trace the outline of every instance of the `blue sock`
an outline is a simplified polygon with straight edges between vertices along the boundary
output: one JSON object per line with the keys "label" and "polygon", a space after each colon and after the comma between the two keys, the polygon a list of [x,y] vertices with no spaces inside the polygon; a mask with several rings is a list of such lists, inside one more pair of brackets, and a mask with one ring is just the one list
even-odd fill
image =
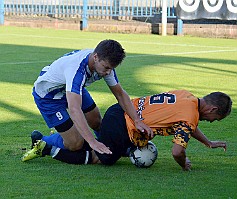
{"label": "blue sock", "polygon": [[43,136],[42,140],[46,142],[47,144],[58,147],[59,148],[65,149],[64,142],[63,144],[63,139],[59,133],[55,133],[53,134],[49,135],[51,136]]}

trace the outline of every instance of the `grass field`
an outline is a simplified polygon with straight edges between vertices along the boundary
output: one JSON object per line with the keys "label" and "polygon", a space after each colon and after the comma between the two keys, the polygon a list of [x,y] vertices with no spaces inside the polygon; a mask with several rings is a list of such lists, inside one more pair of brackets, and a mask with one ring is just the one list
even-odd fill
{"label": "grass field", "polygon": [[[101,198],[108,199],[117,198],[121,199],[134,198],[138,199],[163,198],[195,198],[232,199],[237,198],[236,180],[237,176],[237,157],[236,153],[237,143],[236,129],[237,117],[237,40],[169,36],[163,37],[156,35],[111,34],[82,32],[78,31],[5,27],[1,26],[0,31],[0,156],[0,176],[1,181],[0,190],[0,198]],[[56,161],[48,157],[40,158],[24,163],[20,159],[23,153],[22,148],[29,149],[31,141],[29,135],[32,130],[37,129],[48,135],[49,131],[35,106],[31,93],[32,86],[42,67],[48,64],[65,53],[76,49],[93,48],[103,39],[115,39],[121,42],[127,53],[127,57],[122,65],[117,68],[118,77],[123,87],[131,97],[135,97],[152,94],[175,89],[187,89],[199,97],[213,91],[221,91],[230,95],[233,101],[233,111],[227,119],[210,124],[206,122],[200,122],[200,127],[211,140],[227,140],[228,148],[226,152],[221,149],[209,149],[193,139],[190,140],[187,154],[192,163],[193,167],[191,172],[183,172],[171,157],[172,137],[155,137],[154,142],[158,147],[159,155],[155,164],[150,169],[139,169],[130,163],[129,158],[123,158],[111,167],[99,165],[70,165]],[[103,114],[108,107],[116,101],[103,81],[99,81],[88,88]]]}

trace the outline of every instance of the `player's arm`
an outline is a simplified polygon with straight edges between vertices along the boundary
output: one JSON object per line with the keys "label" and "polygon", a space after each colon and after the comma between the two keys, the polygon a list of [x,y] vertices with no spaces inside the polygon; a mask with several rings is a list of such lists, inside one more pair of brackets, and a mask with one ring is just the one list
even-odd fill
{"label": "player's arm", "polygon": [[93,149],[99,152],[100,153],[106,153],[108,154],[113,153],[102,143],[97,141],[91,131],[88,125],[85,117],[81,108],[82,100],[82,96],[75,93],[67,91],[66,94],[70,116],[76,128],[83,138],[88,142],[92,149]]}
{"label": "player's arm", "polygon": [[182,146],[175,143],[174,144],[172,149],[172,153],[174,160],[184,169],[182,170],[189,171],[191,168],[191,162],[186,156],[186,149]]}
{"label": "player's arm", "polygon": [[150,127],[149,127],[141,121],[128,95],[124,89],[123,89],[119,83],[114,86],[110,86],[109,88],[116,98],[118,102],[123,109],[129,116],[134,122],[135,125],[138,130],[142,132],[147,132],[148,136],[149,136],[152,138],[154,137],[153,132]]}
{"label": "player's arm", "polygon": [[224,148],[225,151],[227,146],[226,143],[227,142],[221,141],[211,141],[203,134],[201,130],[197,127],[195,131],[192,133],[192,137],[193,137],[197,140],[205,145],[210,148],[216,148],[220,147]]}

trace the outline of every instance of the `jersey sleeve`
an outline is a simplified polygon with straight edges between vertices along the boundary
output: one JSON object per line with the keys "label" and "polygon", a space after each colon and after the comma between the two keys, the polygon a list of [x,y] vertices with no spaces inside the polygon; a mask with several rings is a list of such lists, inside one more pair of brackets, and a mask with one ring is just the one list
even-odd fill
{"label": "jersey sleeve", "polygon": [[119,81],[118,80],[115,70],[113,69],[110,74],[105,76],[104,79],[107,85],[109,86],[113,86],[117,85]]}
{"label": "jersey sleeve", "polygon": [[189,139],[191,138],[192,129],[187,123],[183,122],[179,122],[179,123],[174,124],[172,127],[175,133],[172,142],[184,147],[185,148],[187,148]]}

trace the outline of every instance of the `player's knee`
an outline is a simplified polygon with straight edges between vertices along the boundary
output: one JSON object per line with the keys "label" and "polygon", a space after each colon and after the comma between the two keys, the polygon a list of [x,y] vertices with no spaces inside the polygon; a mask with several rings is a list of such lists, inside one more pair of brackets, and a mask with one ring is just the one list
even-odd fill
{"label": "player's knee", "polygon": [[95,118],[94,121],[89,124],[90,127],[94,130],[98,132],[100,131],[101,123],[102,122],[101,117],[97,117],[99,118]]}
{"label": "player's knee", "polygon": [[102,123],[102,118],[99,111],[98,107],[95,107],[92,111],[85,113],[85,116],[89,126],[94,130],[98,132],[100,131],[101,121]]}
{"label": "player's knee", "polygon": [[96,123],[98,124],[93,125],[91,128],[96,131],[99,132],[100,132],[101,123]]}

